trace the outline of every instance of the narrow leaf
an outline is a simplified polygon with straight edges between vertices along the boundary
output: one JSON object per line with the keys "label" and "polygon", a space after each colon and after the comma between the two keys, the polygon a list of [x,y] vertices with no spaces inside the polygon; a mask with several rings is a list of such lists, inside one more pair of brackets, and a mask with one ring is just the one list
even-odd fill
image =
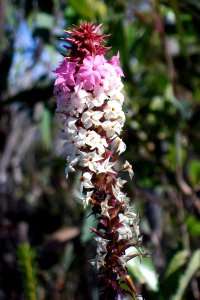
{"label": "narrow leaf", "polygon": [[165,277],[167,278],[175,272],[181,267],[185,264],[188,256],[188,251],[184,250],[180,251],[179,251],[175,254],[170,262],[166,272]]}
{"label": "narrow leaf", "polygon": [[200,268],[200,249],[199,249],[195,251],[191,259],[185,272],[181,277],[177,291],[175,295],[173,296],[172,296],[171,300],[182,300],[186,289],[192,278]]}
{"label": "narrow leaf", "polygon": [[44,108],[42,117],[40,129],[41,133],[41,137],[42,143],[45,149],[50,150],[52,147],[51,130],[51,116],[50,111],[46,108]]}

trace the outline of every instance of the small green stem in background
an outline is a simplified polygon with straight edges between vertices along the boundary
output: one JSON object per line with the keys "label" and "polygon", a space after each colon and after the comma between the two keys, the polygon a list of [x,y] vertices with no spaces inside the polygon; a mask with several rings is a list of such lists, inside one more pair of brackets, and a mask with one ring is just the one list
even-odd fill
{"label": "small green stem in background", "polygon": [[19,245],[17,249],[17,260],[19,268],[19,270],[21,274],[22,284],[23,282],[24,293],[27,300],[37,300],[37,293],[36,276],[36,272],[34,264],[34,253],[29,244],[29,243],[26,242]]}

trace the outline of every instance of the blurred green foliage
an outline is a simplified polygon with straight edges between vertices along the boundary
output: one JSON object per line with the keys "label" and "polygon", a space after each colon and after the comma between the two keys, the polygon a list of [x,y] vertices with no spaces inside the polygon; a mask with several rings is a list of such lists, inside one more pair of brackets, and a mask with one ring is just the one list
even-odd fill
{"label": "blurred green foliage", "polygon": [[[127,145],[127,150],[122,156],[121,160],[128,159],[133,165],[135,176],[133,183],[128,180],[127,190],[132,198],[135,211],[140,212],[143,238],[143,247],[152,253],[152,257],[144,259],[141,263],[136,259],[129,266],[130,272],[136,282],[137,291],[146,299],[198,300],[200,296],[198,281],[199,277],[200,189],[200,2],[196,0],[113,0],[103,1],[97,0],[67,1],[63,0],[45,1],[38,0],[12,1],[1,0],[0,5],[0,73],[0,131],[1,137],[0,152],[0,215],[0,251],[2,258],[0,270],[0,299],[35,299],[26,292],[34,278],[30,277],[24,263],[26,259],[37,265],[37,294],[37,299],[97,300],[101,294],[92,266],[88,263],[95,255],[94,237],[88,228],[94,224],[94,217],[89,215],[76,200],[78,183],[77,174],[72,175],[67,182],[64,174],[65,158],[62,153],[62,144],[59,138],[59,126],[54,113],[55,101],[53,94],[54,69],[62,58],[64,40],[65,34],[61,31],[84,20],[103,24],[102,30],[109,35],[107,44],[112,47],[109,53],[110,56],[120,51],[120,59],[125,76],[123,80],[125,97],[124,109],[127,119],[123,134],[123,138]],[[33,261],[30,249],[25,246],[30,244],[37,254]],[[23,265],[23,276],[19,276],[19,265]],[[22,229],[25,223],[25,233]]]}
{"label": "blurred green foliage", "polygon": [[36,285],[37,287],[36,280],[36,271],[34,265],[34,253],[31,249],[29,244],[27,243],[23,243],[18,246],[17,251],[17,259],[21,276],[23,283],[23,289],[27,300],[36,300],[37,298],[37,290]]}

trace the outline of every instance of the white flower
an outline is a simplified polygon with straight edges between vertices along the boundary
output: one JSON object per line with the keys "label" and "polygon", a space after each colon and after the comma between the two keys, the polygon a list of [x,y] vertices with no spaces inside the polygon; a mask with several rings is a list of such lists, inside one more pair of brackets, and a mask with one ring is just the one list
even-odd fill
{"label": "white flower", "polygon": [[67,141],[65,142],[63,146],[63,150],[64,154],[69,155],[67,156],[74,155],[75,155],[77,151],[77,147],[76,145],[78,137],[79,136],[68,135]]}
{"label": "white flower", "polygon": [[89,189],[92,188],[94,188],[94,187],[91,181],[92,177],[92,174],[88,172],[84,172],[86,173],[83,173],[80,179],[81,184],[80,185],[80,190],[82,194],[83,188]]}
{"label": "white flower", "polygon": [[90,150],[98,149],[98,154],[101,155],[105,152],[105,148],[109,147],[108,146],[108,145],[105,138],[102,138],[96,131],[92,130],[86,130],[82,128],[79,130],[77,144],[79,148],[87,145],[90,146]]}
{"label": "white flower", "polygon": [[104,103],[104,101],[108,98],[106,94],[105,94],[103,89],[101,88],[98,87],[100,86],[95,86],[93,93],[90,97],[90,101],[88,105],[88,108],[91,109],[94,107],[101,107]]}
{"label": "white flower", "polygon": [[113,195],[114,195],[116,199],[122,203],[126,204],[125,205],[129,203],[130,201],[129,197],[128,197],[121,191],[120,190],[120,189],[113,186],[112,185],[112,189]]}
{"label": "white flower", "polygon": [[117,231],[119,235],[118,239],[120,240],[121,239],[131,239],[133,235],[132,236],[132,231],[130,227],[130,225],[129,227],[126,223],[124,224],[122,225],[124,226],[120,226],[117,230]]}
{"label": "white flower", "polygon": [[118,134],[120,134],[121,130],[121,126],[120,123],[113,121],[104,121],[106,122],[102,122],[101,125],[102,127],[106,132],[107,137],[110,138],[114,136],[115,136],[116,132]]}
{"label": "white flower", "polygon": [[119,114],[120,111],[121,113],[122,108],[120,103],[118,101],[114,100],[109,100],[111,101],[108,101],[104,110],[104,117],[107,119],[117,119]]}
{"label": "white flower", "polygon": [[120,91],[116,89],[112,89],[112,91],[111,89],[109,93],[107,93],[107,94],[109,98],[109,100],[115,100],[117,101],[122,105],[124,101],[124,96]]}
{"label": "white flower", "polygon": [[77,131],[77,128],[75,124],[77,122],[77,118],[71,117],[66,117],[65,121],[63,125],[64,125],[64,129],[61,133],[59,138],[66,139],[66,135],[68,134],[72,134],[76,135]]}
{"label": "white flower", "polygon": [[128,224],[128,219],[123,213],[119,213],[119,221],[120,223],[125,224],[125,223]]}
{"label": "white flower", "polygon": [[96,136],[92,142],[91,148],[92,149],[90,150],[97,149],[99,154],[101,155],[105,152],[105,148],[109,147],[108,146],[108,145],[105,138],[101,137],[100,135],[96,135]]}
{"label": "white flower", "polygon": [[117,178],[115,181],[115,189],[118,190],[116,189],[120,190],[127,181],[125,180],[120,179],[122,178]]}
{"label": "white flower", "polygon": [[120,92],[123,88],[124,86],[122,82],[120,77],[118,77],[116,81],[116,85],[115,89]]}
{"label": "white flower", "polygon": [[105,254],[107,251],[107,247],[106,249],[108,242],[109,241],[100,237],[96,237],[95,239],[97,243],[97,253],[100,254]]}
{"label": "white flower", "polygon": [[85,195],[79,198],[79,201],[80,199],[83,204],[85,209],[87,207],[89,202],[91,198],[92,193],[93,195],[93,189],[92,191],[88,191]]}
{"label": "white flower", "polygon": [[83,123],[86,129],[92,126],[93,125],[98,125],[99,123],[99,119],[103,116],[103,112],[99,111],[96,111],[88,110],[84,112],[81,118],[81,120]]}
{"label": "white flower", "polygon": [[126,223],[127,225],[132,226],[137,225],[139,220],[138,216],[134,213],[132,212],[128,209],[122,214],[121,212],[119,215],[120,222],[124,224]]}
{"label": "white flower", "polygon": [[101,203],[101,214],[109,218],[110,220],[110,216],[108,210],[113,207],[111,206],[110,205],[109,207],[108,202],[110,198],[110,195],[107,195],[106,199]]}
{"label": "white flower", "polygon": [[58,110],[56,110],[56,114],[61,124],[64,126],[66,123],[67,116],[65,112]]}
{"label": "white flower", "polygon": [[133,169],[132,171],[132,167],[128,161],[126,160],[122,167],[122,171],[127,171],[128,172],[131,179],[132,179],[132,178],[134,174]]}
{"label": "white flower", "polygon": [[113,167],[115,163],[116,162],[112,163],[114,162],[109,162],[109,158],[104,161],[100,163],[97,162],[95,166],[95,171],[97,174],[102,173],[111,173],[116,174],[116,173],[113,169]]}
{"label": "white flower", "polygon": [[92,130],[92,131],[84,129],[85,128],[80,128],[78,133],[78,137],[77,144],[79,147],[82,147],[87,145],[92,146],[94,142],[95,139],[99,139],[100,137],[96,132]]}
{"label": "white flower", "polygon": [[133,241],[137,243],[142,241],[142,240],[141,236],[139,239],[140,231],[140,229],[138,224],[137,224],[133,226],[133,230],[132,233],[133,231],[132,237]]}
{"label": "white flower", "polygon": [[127,207],[124,212],[124,215],[127,219],[127,223],[131,226],[135,224],[136,226],[139,222],[139,218],[138,215],[131,211],[129,207]]}
{"label": "white flower", "polygon": [[132,232],[132,237],[134,244],[136,241],[136,243],[140,240],[138,239],[139,237],[139,219],[138,215],[132,212],[131,212],[129,207],[126,207],[124,213],[120,213],[119,216],[120,223],[121,223],[125,226],[127,226],[131,228]]}
{"label": "white flower", "polygon": [[119,111],[116,119],[114,120],[123,126],[125,121],[125,115],[123,111]]}
{"label": "white flower", "polygon": [[81,89],[77,91],[76,90],[73,94],[72,92],[71,98],[69,102],[68,111],[69,111],[71,115],[79,116],[79,113],[82,113],[87,106],[86,105],[89,100],[88,98],[88,94],[85,90],[81,90]]}
{"label": "white flower", "polygon": [[119,152],[119,155],[126,150],[126,145],[122,140],[121,138],[117,137],[116,137],[111,144],[111,149],[115,149],[116,152]]}
{"label": "white flower", "polygon": [[74,172],[76,171],[74,167],[78,162],[78,160],[79,160],[77,156],[75,156],[71,155],[73,156],[68,156],[67,159],[67,165],[65,169],[66,178],[68,178],[69,171],[70,172]]}
{"label": "white flower", "polygon": [[72,93],[68,92],[62,93],[62,91],[60,90],[58,90],[57,104],[57,108],[56,112],[58,112],[60,110],[65,109],[67,108],[69,99],[70,99],[70,94]]}
{"label": "white flower", "polygon": [[108,146],[108,145],[105,138],[101,137],[101,135],[97,134],[94,130],[90,131],[82,128],[79,130],[77,143],[78,147],[83,147],[87,145],[90,146],[90,150],[92,150],[97,149],[99,154],[100,155],[101,155],[105,152],[105,148],[109,147]]}
{"label": "white flower", "polygon": [[102,255],[101,254],[97,254],[94,260],[92,260],[89,262],[93,265],[96,265],[98,271],[99,267],[100,268],[105,266],[105,262],[104,257],[105,259],[106,254]]}
{"label": "white flower", "polygon": [[91,171],[95,171],[95,168],[94,163],[103,159],[103,157],[97,154],[96,151],[85,153],[87,152],[81,152],[80,150],[79,154],[80,152],[80,162],[79,162],[81,166],[86,167],[88,167]]}
{"label": "white flower", "polygon": [[66,179],[67,178],[68,178],[70,172],[75,172],[76,170],[72,167],[74,166],[67,165],[65,168]]}

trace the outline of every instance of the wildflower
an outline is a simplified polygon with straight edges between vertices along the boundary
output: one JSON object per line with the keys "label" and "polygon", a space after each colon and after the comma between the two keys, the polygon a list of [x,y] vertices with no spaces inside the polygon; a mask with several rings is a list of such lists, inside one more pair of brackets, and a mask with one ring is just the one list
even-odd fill
{"label": "wildflower", "polygon": [[108,205],[108,201],[110,198],[110,197],[108,194],[106,198],[101,204],[101,214],[104,216],[108,217],[110,219],[109,209],[113,207]]}
{"label": "wildflower", "polygon": [[92,177],[92,174],[88,172],[84,172],[86,173],[83,173],[80,179],[80,190],[82,193],[83,189],[83,188],[88,189],[94,188],[94,187],[91,181]]}
{"label": "wildflower", "polygon": [[84,167],[88,167],[89,170],[95,172],[95,163],[98,161],[102,160],[103,158],[102,156],[98,155],[96,151],[93,151],[88,153],[86,152],[82,152],[81,154],[81,158],[79,164]]}
{"label": "wildflower", "polygon": [[124,76],[123,72],[120,66],[119,57],[119,51],[116,56],[114,56],[110,59],[109,63],[113,65],[115,68],[116,73],[120,76]]}
{"label": "wildflower", "polygon": [[74,76],[76,65],[76,63],[72,62],[70,62],[65,59],[57,69],[53,71],[58,75],[58,76],[55,82],[55,86],[60,85],[66,82],[66,84],[73,85],[75,84]]}
{"label": "wildflower", "polygon": [[90,228],[96,234],[97,254],[92,262],[102,273],[101,278],[106,286],[105,293],[105,299],[109,299],[110,291],[113,296],[113,300],[120,299],[127,290],[121,290],[121,280],[123,279],[134,299],[136,294],[133,284],[127,272],[126,262],[135,256],[124,252],[133,245],[137,248],[140,242],[139,233],[139,218],[129,207],[130,198],[122,191],[125,182],[118,176],[122,172],[127,171],[132,179],[133,173],[132,167],[126,160],[119,173],[116,168],[117,157],[126,150],[126,146],[120,137],[125,120],[125,115],[122,109],[124,98],[122,91],[123,85],[121,79],[123,75],[119,61],[119,53],[107,61],[105,54],[109,48],[103,45],[106,35],[97,34],[100,27],[85,22],[78,26],[74,26],[72,30],[68,31],[69,36],[66,40],[70,43],[72,47],[66,46],[69,54],[55,71],[57,78],[55,82],[54,92],[57,99],[57,108],[56,112],[60,119],[62,126],[61,137],[65,140],[64,151],[67,159],[66,176],[71,172],[81,170],[80,185],[80,190],[82,194],[79,198],[86,208],[90,201],[93,206],[92,212],[97,216],[99,223],[97,228]]}
{"label": "wildflower", "polygon": [[86,194],[79,198],[79,199],[83,204],[85,209],[88,205],[90,200],[91,200],[91,196],[93,193],[93,189],[92,191],[88,191]]}
{"label": "wildflower", "polygon": [[122,167],[122,171],[127,171],[128,172],[131,179],[132,179],[132,178],[134,174],[133,169],[132,171],[132,167],[128,161],[125,161],[124,165]]}
{"label": "wildflower", "polygon": [[115,100],[111,100],[109,101],[108,101],[104,110],[105,113],[104,116],[106,119],[117,119],[118,117],[119,112],[122,110],[121,104],[117,101]]}
{"label": "wildflower", "polygon": [[86,129],[87,129],[93,125],[99,125],[99,119],[101,119],[104,113],[100,111],[96,111],[88,110],[84,112],[82,116],[81,120],[83,123]]}
{"label": "wildflower", "polygon": [[113,137],[117,135],[115,134],[120,134],[121,130],[122,130],[122,126],[117,122],[109,121],[103,121],[101,125],[104,130],[105,130],[106,134],[106,135],[108,138],[112,138]]}
{"label": "wildflower", "polygon": [[121,138],[117,137],[116,137],[111,144],[111,149],[112,149],[119,153],[119,155],[125,151],[126,149],[126,145],[122,140]]}
{"label": "wildflower", "polygon": [[96,55],[95,57],[91,56],[87,56],[83,61],[83,64],[80,68],[77,74],[77,84],[82,83],[84,89],[90,90],[94,88],[95,85],[98,85],[101,81],[101,79],[105,77],[107,71],[105,66],[104,68],[105,59],[103,55]]}

